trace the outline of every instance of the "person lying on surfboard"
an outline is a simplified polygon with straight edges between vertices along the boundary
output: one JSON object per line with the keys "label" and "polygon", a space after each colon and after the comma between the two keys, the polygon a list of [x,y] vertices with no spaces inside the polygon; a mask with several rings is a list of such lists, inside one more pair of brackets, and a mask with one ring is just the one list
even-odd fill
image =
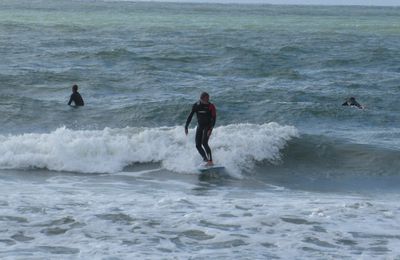
{"label": "person lying on surfboard", "polygon": [[210,97],[208,93],[204,92],[200,95],[200,100],[193,105],[191,112],[188,117],[186,121],[185,128],[185,134],[188,135],[188,128],[191,121],[194,113],[196,113],[198,122],[197,126],[195,139],[196,147],[198,151],[202,157],[204,162],[206,163],[205,166],[213,166],[213,163],[211,150],[208,144],[209,137],[210,137],[214,126],[216,122],[216,109],[213,103],[209,102]]}
{"label": "person lying on surfboard", "polygon": [[342,105],[343,106],[349,106],[356,107],[360,109],[361,109],[365,108],[360,104],[358,103],[354,97],[351,97],[345,101]]}

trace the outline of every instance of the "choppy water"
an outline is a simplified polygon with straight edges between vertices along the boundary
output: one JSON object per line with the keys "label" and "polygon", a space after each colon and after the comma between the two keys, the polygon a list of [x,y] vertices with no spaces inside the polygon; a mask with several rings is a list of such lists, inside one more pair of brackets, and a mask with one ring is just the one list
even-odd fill
{"label": "choppy water", "polygon": [[[321,7],[145,3],[89,1],[4,1],[0,2],[0,177],[0,257],[6,259],[80,258],[85,259],[169,259],[173,258],[262,259],[399,258],[399,155],[400,25],[400,9],[388,7]],[[186,138],[182,127],[192,104],[204,89],[209,92],[218,112],[217,127],[210,142],[216,162],[226,165],[225,175],[199,177],[196,168],[201,159],[194,148],[193,129]],[[66,106],[73,83],[78,84],[87,106],[77,109]],[[355,96],[367,109],[361,110],[340,106],[346,97]]]}

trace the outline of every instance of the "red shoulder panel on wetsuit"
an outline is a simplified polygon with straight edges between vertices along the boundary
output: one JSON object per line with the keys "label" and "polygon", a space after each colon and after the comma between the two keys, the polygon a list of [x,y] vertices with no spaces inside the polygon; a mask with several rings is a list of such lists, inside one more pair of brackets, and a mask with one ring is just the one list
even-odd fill
{"label": "red shoulder panel on wetsuit", "polygon": [[213,118],[216,118],[216,109],[214,105],[215,104],[210,104],[209,107],[210,112],[211,110],[211,114]]}

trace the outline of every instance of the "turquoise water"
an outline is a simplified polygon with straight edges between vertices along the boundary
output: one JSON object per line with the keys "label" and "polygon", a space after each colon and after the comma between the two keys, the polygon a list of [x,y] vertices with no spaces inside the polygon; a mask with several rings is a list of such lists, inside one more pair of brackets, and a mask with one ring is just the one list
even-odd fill
{"label": "turquoise water", "polygon": [[[0,257],[5,258],[80,258],[84,259],[179,258],[257,259],[274,258],[290,259],[361,258],[398,258],[399,182],[399,158],[400,22],[400,9],[392,7],[343,7],[193,4],[39,0],[35,1],[0,1],[0,158]],[[182,127],[192,105],[203,90],[209,92],[218,112],[217,126],[210,141],[216,162],[226,167],[225,177],[199,177],[197,169],[200,159],[194,147],[194,128],[186,138]],[[67,106],[72,84],[78,84],[86,105],[78,109]],[[362,110],[340,106],[351,95],[366,107]]]}

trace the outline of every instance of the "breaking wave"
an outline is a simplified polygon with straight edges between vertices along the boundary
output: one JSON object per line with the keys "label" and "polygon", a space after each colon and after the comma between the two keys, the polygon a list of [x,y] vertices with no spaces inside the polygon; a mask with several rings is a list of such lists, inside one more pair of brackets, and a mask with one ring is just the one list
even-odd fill
{"label": "breaking wave", "polygon": [[[201,160],[194,145],[194,129],[190,130],[189,136],[185,136],[182,126],[174,127],[140,128],[129,127],[121,129],[106,128],[102,130],[73,130],[63,127],[49,133],[32,133],[17,135],[0,136],[0,169],[20,169],[39,168],[57,171],[67,171],[83,173],[114,173],[120,171],[126,166],[136,163],[160,162],[164,168],[174,172],[187,173],[195,172]],[[272,162],[280,159],[280,152],[285,146],[289,140],[299,135],[297,129],[291,126],[282,126],[276,123],[269,123],[265,124],[234,124],[215,128],[210,141],[215,162],[224,165],[231,174],[239,176],[241,172],[252,168],[257,161],[267,160]]]}

